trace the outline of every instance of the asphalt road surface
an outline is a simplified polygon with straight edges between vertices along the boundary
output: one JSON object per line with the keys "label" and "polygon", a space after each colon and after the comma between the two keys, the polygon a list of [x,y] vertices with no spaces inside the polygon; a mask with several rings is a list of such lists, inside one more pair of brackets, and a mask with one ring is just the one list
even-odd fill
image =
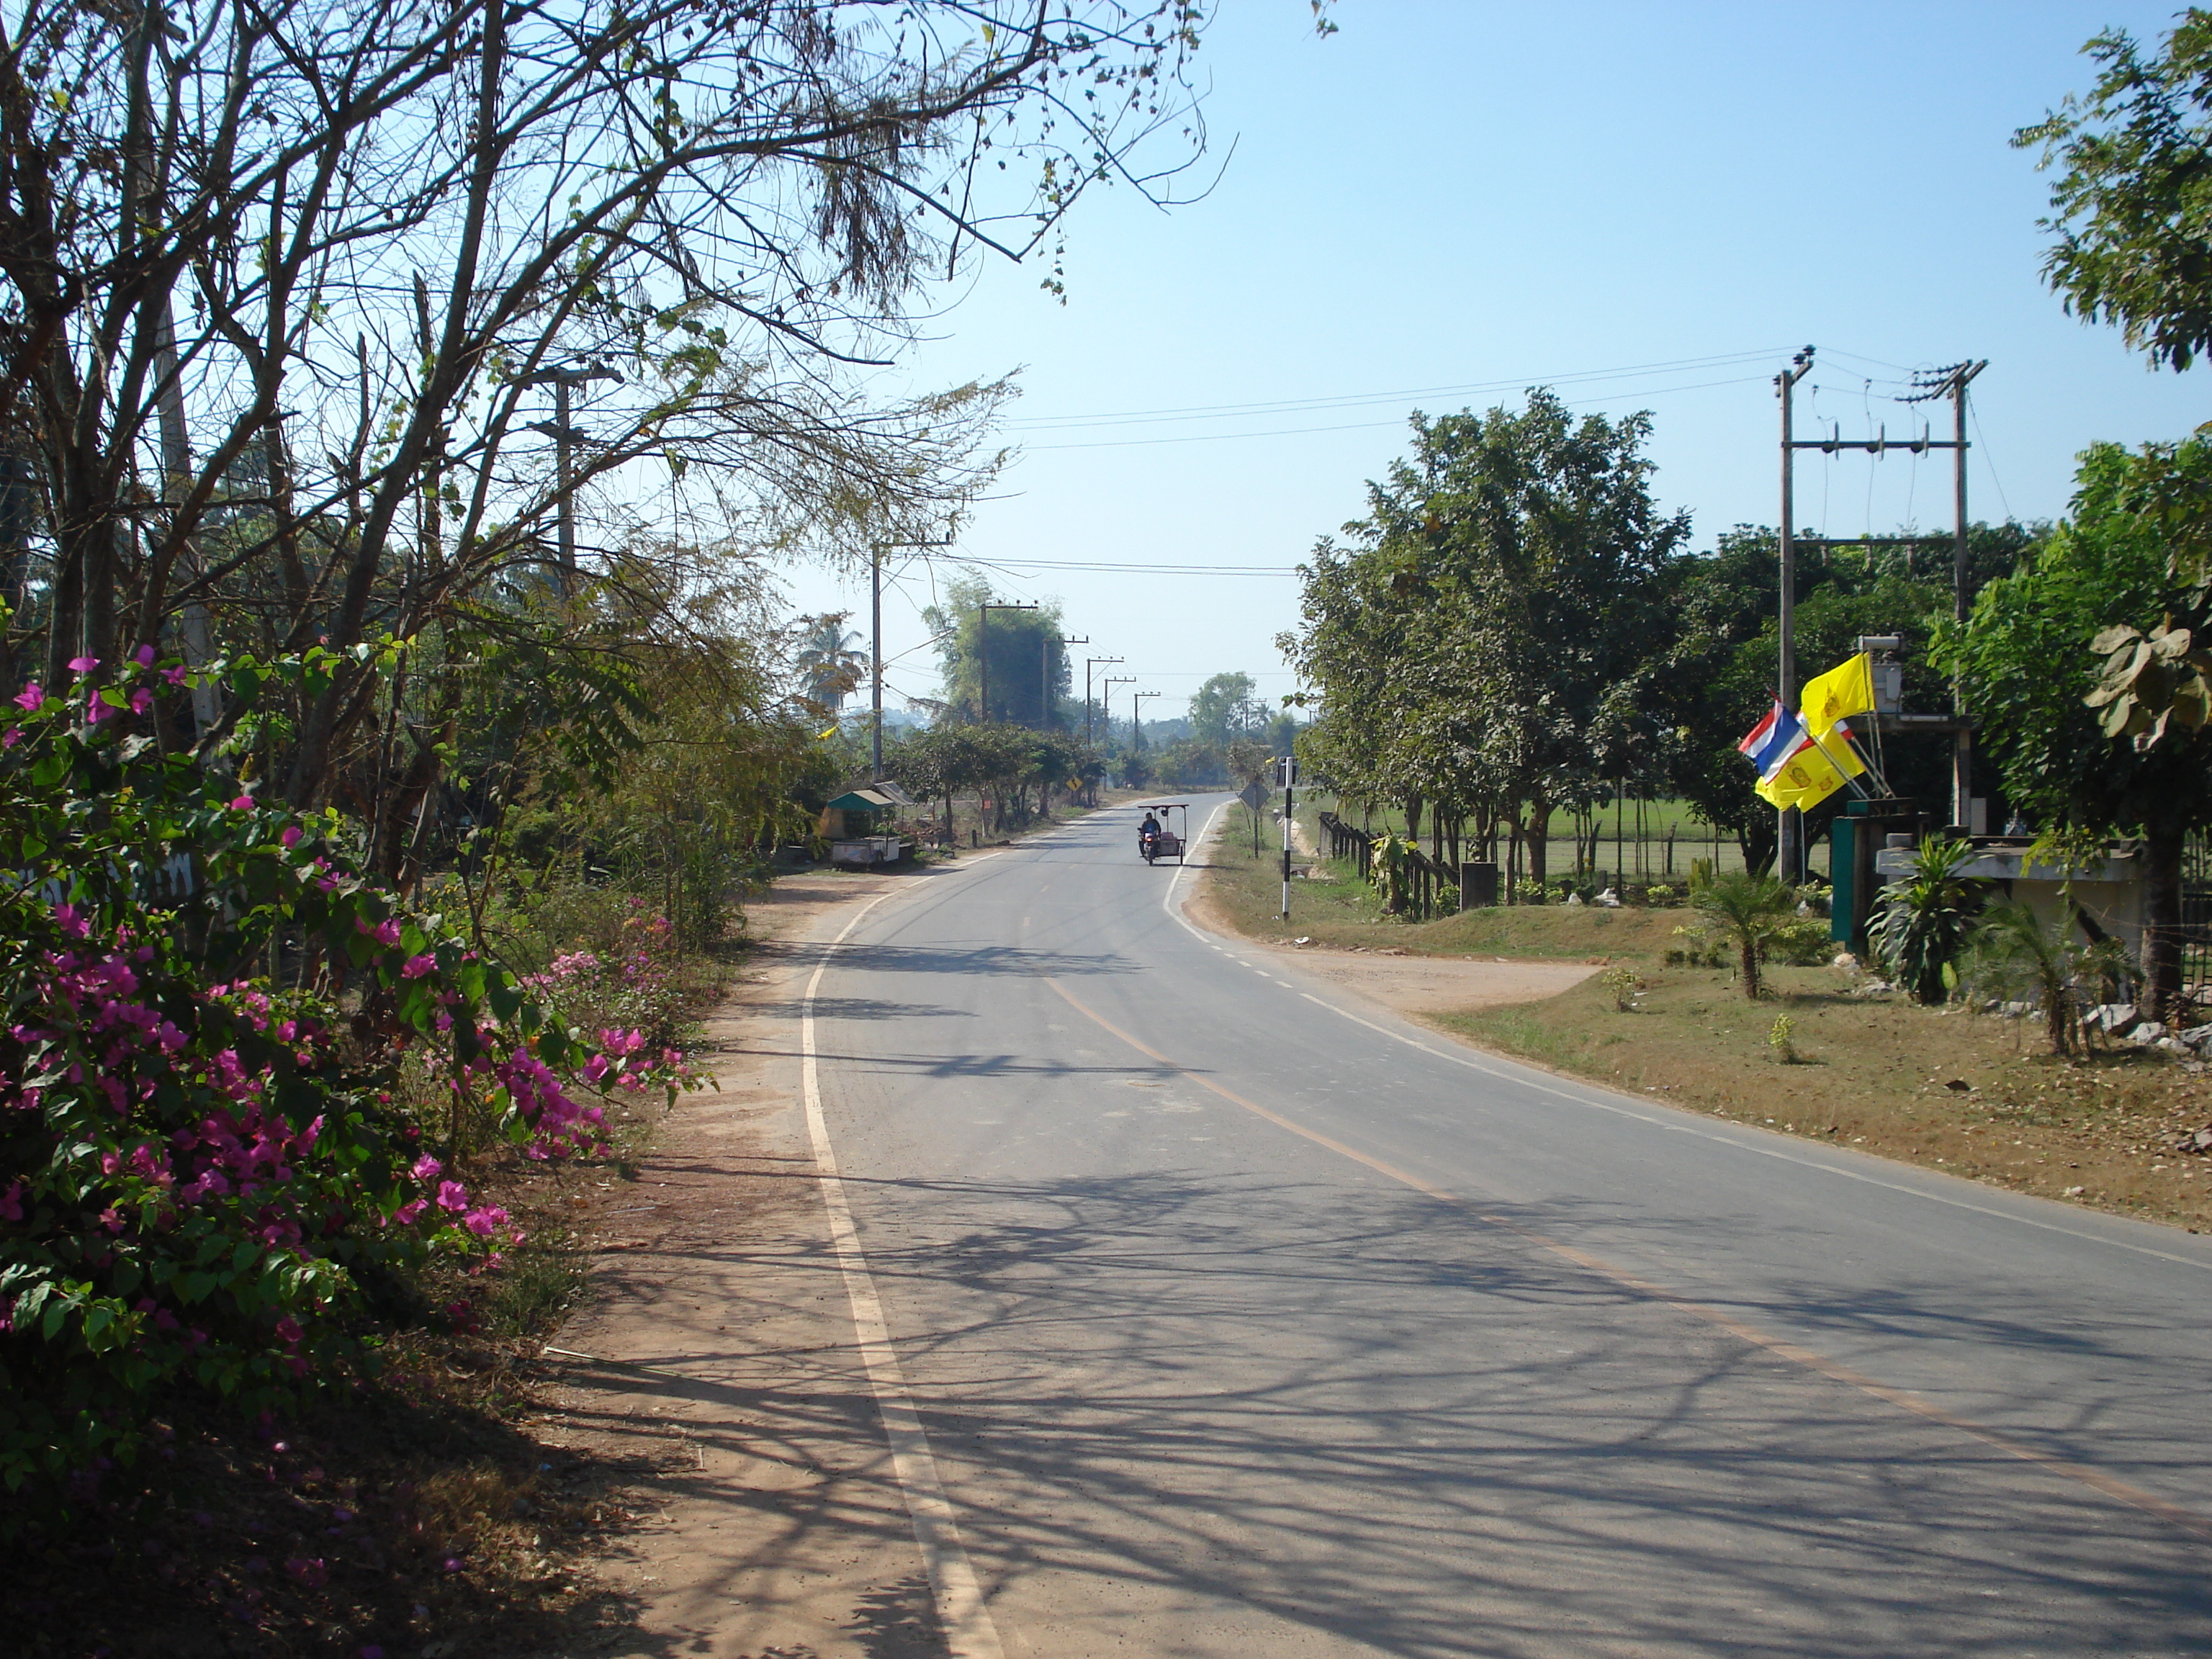
{"label": "asphalt road surface", "polygon": [[1196,878],[1135,857],[1133,811],[1109,811],[890,897],[857,919],[814,981],[814,1123],[842,1176],[830,1189],[855,1310],[952,1652],[970,1656],[2160,1655],[2212,1652],[2212,1346],[2208,1242],[1730,1125],[1497,1060],[1343,999],[1277,958],[1199,932],[1172,905]]}

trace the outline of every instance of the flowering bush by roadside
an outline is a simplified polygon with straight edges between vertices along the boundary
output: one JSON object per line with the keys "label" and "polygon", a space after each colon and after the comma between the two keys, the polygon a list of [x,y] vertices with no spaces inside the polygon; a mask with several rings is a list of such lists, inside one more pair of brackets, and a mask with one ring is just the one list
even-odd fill
{"label": "flowering bush by roadside", "polygon": [[[164,744],[163,704],[189,678],[143,647],[119,675],[80,658],[67,690],[26,685],[0,738],[0,1488],[56,1492],[103,1459],[130,1456],[156,1397],[187,1387],[258,1408],[344,1371],[364,1353],[363,1280],[441,1251],[481,1257],[516,1237],[504,1210],[473,1200],[461,1175],[391,1103],[396,1072],[410,1052],[426,1056],[472,1116],[535,1158],[566,1157],[599,1146],[605,1089],[674,1091],[689,1080],[681,1054],[632,1028],[573,1034],[533,988],[362,879],[332,843],[337,822],[263,806],[235,781]],[[337,659],[314,652],[282,665],[241,660],[216,669],[242,695],[280,674],[325,684]],[[266,967],[276,944],[293,951],[305,989],[272,983]],[[0,1534],[21,1520],[21,1505],[0,1505]]]}

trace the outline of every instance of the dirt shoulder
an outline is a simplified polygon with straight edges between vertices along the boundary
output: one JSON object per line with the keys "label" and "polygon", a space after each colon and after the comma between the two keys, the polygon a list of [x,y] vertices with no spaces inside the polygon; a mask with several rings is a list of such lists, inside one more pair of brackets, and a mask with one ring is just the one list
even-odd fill
{"label": "dirt shoulder", "polygon": [[682,1100],[660,1126],[631,1183],[609,1205],[591,1304],[547,1346],[547,1408],[532,1427],[549,1455],[621,1467],[630,1482],[616,1498],[626,1522],[597,1568],[608,1606],[623,1610],[578,1654],[852,1656],[878,1659],[942,1652],[928,1588],[851,1331],[803,1123],[797,1044],[799,1004],[821,947],[857,906],[891,888],[927,884],[945,872],[925,871],[791,876],[748,911],[759,941],[730,998],[707,1024],[707,1060],[717,1086]]}
{"label": "dirt shoulder", "polygon": [[[1252,857],[1249,822],[1232,808],[1221,836],[1202,850],[1206,875],[1188,908],[1194,921],[1297,959],[1313,974],[1474,1047],[1781,1133],[1841,1144],[1984,1182],[2204,1231],[2212,1231],[2212,1156],[2191,1144],[2196,1131],[2212,1126],[2212,1073],[2126,1044],[2062,1060],[2045,1052],[2033,1023],[1915,1006],[1892,994],[1868,994],[1859,975],[1827,967],[1770,969],[1769,995],[1748,1002],[1729,970],[1666,964],[1664,955],[1687,910],[1514,906],[1411,926],[1381,915],[1370,892],[1348,872],[1317,857],[1292,884],[1291,919],[1280,921],[1279,850]],[[1625,995],[1596,975],[1609,964],[1635,975]]]}

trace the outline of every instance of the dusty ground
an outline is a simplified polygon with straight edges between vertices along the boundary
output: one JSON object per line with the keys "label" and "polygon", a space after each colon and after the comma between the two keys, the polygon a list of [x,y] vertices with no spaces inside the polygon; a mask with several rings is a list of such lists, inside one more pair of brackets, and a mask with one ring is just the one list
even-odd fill
{"label": "dusty ground", "polygon": [[[1270,954],[1294,959],[1307,972],[1327,979],[1357,996],[1406,1015],[1457,1012],[1516,1005],[1565,992],[1600,969],[1603,957],[1576,963],[1462,956],[1442,957],[1413,954],[1401,946],[1346,947],[1289,943],[1265,945]],[[1185,906],[1194,919],[1224,935],[1242,933],[1211,885],[1202,888]]]}
{"label": "dusty ground", "polygon": [[550,1345],[546,1358],[560,1370],[535,1433],[550,1449],[624,1462],[640,1473],[623,1498],[633,1522],[599,1570],[629,1615],[574,1654],[899,1657],[941,1651],[926,1580],[865,1375],[850,1345],[843,1288],[830,1248],[799,1104],[796,1012],[822,937],[835,933],[853,906],[892,886],[931,881],[924,872],[789,877],[749,913],[762,945],[708,1031],[717,1089],[686,1098],[663,1124],[593,1269],[594,1302]]}

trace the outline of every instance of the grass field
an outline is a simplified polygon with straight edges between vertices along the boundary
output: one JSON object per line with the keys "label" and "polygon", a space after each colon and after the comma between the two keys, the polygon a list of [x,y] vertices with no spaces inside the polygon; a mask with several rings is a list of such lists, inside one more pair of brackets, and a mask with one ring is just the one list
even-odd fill
{"label": "grass field", "polygon": [[[1411,954],[1607,961],[1635,976],[1626,1010],[1601,975],[1553,999],[1505,1008],[1428,1016],[1431,1024],[1489,1048],[1682,1107],[1937,1168],[1976,1180],[2203,1230],[2212,1227],[2212,1158],[2174,1150],[2180,1133],[2212,1123],[2212,1076],[2130,1044],[2072,1061],[2049,1056],[2035,1024],[1917,1006],[1888,994],[1863,995],[1856,971],[1770,966],[1768,994],[1748,1002],[1730,970],[1665,965],[1675,929],[1695,921],[1688,909],[1531,906],[1482,910],[1416,925],[1382,916],[1370,890],[1340,864],[1313,860],[1313,878],[1293,881],[1290,922],[1280,921],[1279,850],[1251,856],[1251,818],[1240,805],[1208,855],[1212,895],[1234,927],[1264,943],[1401,949]],[[1778,1018],[1790,1022],[1788,1050],[1774,1042]]]}

